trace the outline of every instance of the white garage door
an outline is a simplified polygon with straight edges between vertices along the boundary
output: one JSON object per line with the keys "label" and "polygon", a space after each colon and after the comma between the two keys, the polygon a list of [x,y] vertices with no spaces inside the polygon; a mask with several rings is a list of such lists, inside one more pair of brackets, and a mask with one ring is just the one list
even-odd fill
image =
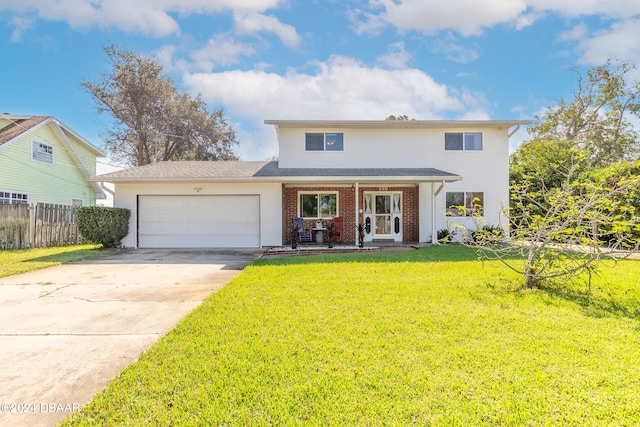
{"label": "white garage door", "polygon": [[143,248],[197,248],[260,247],[260,237],[259,195],[181,196],[161,196],[138,196],[138,247]]}

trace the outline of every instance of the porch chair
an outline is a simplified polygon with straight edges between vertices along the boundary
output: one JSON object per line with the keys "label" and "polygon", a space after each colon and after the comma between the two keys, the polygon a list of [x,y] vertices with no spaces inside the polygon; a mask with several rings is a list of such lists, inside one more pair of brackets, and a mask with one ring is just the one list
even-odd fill
{"label": "porch chair", "polygon": [[293,220],[293,228],[298,230],[298,240],[301,242],[312,242],[312,231],[304,228],[304,222],[303,218],[299,217],[295,217]]}
{"label": "porch chair", "polygon": [[342,242],[343,240],[344,224],[344,218],[342,217],[334,217],[333,222],[334,226],[333,231],[333,240],[336,242]]}

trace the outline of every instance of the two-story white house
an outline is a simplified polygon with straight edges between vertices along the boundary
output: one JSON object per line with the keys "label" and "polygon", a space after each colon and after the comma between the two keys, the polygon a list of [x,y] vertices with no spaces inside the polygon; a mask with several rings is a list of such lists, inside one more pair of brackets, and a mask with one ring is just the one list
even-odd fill
{"label": "two-story white house", "polygon": [[[278,136],[279,158],[277,162],[236,161],[222,162],[161,162],[98,176],[93,180],[115,183],[114,206],[131,209],[129,234],[122,242],[127,247],[154,248],[205,248],[282,246],[292,240],[292,218],[303,217],[305,228],[311,229],[319,219],[326,223],[336,217],[344,219],[343,243],[357,243],[356,224],[366,225],[365,241],[424,242],[434,240],[438,229],[447,228],[447,220],[470,224],[468,213],[478,204],[483,206],[482,216],[487,224],[504,226],[508,221],[500,215],[509,202],[509,137],[528,121],[450,121],[266,120],[265,124],[274,126]],[[451,206],[467,206],[470,210],[463,212]]]}

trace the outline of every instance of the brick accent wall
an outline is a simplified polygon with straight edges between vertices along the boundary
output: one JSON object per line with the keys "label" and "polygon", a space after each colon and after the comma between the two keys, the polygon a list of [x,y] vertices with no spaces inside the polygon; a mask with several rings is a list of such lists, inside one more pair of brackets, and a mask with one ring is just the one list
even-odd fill
{"label": "brick accent wall", "polygon": [[[282,221],[283,243],[288,244],[292,242],[292,219],[298,215],[298,191],[338,192],[338,215],[344,217],[344,237],[343,242],[355,244],[357,236],[354,220],[355,216],[355,193],[350,186],[344,187],[329,187],[325,186],[311,187],[287,187],[283,186],[282,190],[283,198],[283,216]],[[417,186],[409,186],[405,187],[390,187],[388,191],[402,191],[402,198],[403,242],[417,242],[419,238],[419,216],[418,212],[419,204],[419,194]],[[359,208],[363,209],[363,192],[368,191],[379,191],[379,187],[359,187]],[[305,228],[312,228],[316,220],[305,220]],[[364,222],[363,215],[359,213],[359,221]]]}

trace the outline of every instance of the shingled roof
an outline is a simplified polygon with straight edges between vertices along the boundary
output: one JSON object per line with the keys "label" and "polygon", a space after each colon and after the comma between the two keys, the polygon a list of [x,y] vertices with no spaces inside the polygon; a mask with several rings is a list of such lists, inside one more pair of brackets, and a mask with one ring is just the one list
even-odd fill
{"label": "shingled roof", "polygon": [[281,182],[318,181],[352,181],[356,178],[362,180],[397,180],[404,179],[422,181],[431,181],[438,180],[455,181],[462,178],[457,175],[432,168],[279,168],[276,161],[267,162],[253,161],[169,161],[155,163],[92,177],[92,181],[113,182],[134,182],[177,181],[220,181],[224,182],[241,181]]}
{"label": "shingled roof", "polygon": [[0,145],[10,141],[41,123],[51,118],[51,116],[31,116],[27,118],[12,119],[10,124],[4,128],[0,129]]}

